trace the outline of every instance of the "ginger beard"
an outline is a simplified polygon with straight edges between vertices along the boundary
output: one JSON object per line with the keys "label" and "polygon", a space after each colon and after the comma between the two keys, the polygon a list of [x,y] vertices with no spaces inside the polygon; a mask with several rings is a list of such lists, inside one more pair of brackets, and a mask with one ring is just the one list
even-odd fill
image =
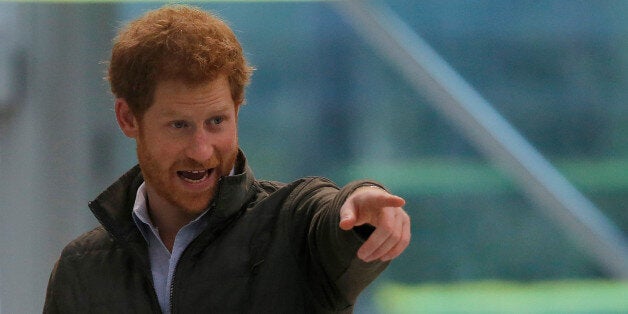
{"label": "ginger beard", "polygon": [[[234,166],[238,152],[237,135],[233,150],[222,157],[217,150],[210,159],[201,163],[189,158],[184,157],[171,163],[160,160],[158,152],[152,152],[145,142],[145,135],[141,131],[137,140],[137,156],[145,182],[163,199],[176,208],[191,216],[196,216],[207,209],[214,197],[218,188],[218,180],[224,176],[228,176]],[[208,187],[202,190],[185,188],[188,183],[185,177],[185,171],[206,171],[206,174],[196,173],[196,177],[203,177],[203,181],[210,180]]]}

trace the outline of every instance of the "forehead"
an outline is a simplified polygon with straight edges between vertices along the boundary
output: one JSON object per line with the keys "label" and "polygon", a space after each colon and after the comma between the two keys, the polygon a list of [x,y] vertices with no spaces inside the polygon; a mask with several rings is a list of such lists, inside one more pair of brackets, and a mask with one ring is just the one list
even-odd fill
{"label": "forehead", "polygon": [[205,110],[224,110],[234,108],[235,106],[226,76],[220,76],[214,80],[196,84],[188,84],[179,80],[168,80],[157,83],[154,94],[153,103],[148,111],[161,115],[190,113],[191,114],[198,114]]}

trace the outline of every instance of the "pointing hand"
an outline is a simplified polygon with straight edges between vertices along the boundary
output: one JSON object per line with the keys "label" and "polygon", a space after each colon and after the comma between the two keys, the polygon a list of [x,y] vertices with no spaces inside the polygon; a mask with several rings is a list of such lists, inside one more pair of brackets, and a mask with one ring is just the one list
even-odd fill
{"label": "pointing hand", "polygon": [[357,253],[358,257],[367,263],[375,260],[388,261],[400,255],[410,243],[410,221],[409,217],[402,207],[406,203],[402,198],[391,194],[381,188],[373,186],[367,186],[356,189],[347,199],[340,209],[340,222],[339,227],[344,230],[350,230],[354,227],[366,224],[372,225],[376,228],[364,244],[360,247]]}

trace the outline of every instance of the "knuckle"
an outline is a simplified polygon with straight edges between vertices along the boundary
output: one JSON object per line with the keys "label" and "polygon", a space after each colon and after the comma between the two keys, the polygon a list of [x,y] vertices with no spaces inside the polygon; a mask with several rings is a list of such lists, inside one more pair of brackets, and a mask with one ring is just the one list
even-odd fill
{"label": "knuckle", "polygon": [[401,242],[404,248],[408,246],[410,244],[411,236],[409,233],[408,234],[403,236],[401,240]]}
{"label": "knuckle", "polygon": [[396,243],[403,240],[403,234],[401,230],[399,229],[395,229],[397,230],[394,230],[391,236],[392,236]]}
{"label": "knuckle", "polygon": [[382,226],[385,231],[389,234],[393,235],[396,231],[394,227],[394,222],[391,220],[384,220]]}

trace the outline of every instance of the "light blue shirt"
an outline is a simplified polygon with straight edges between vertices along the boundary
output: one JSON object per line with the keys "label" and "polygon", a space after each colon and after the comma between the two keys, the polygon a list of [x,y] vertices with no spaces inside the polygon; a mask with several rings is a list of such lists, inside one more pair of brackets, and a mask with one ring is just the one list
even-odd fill
{"label": "light blue shirt", "polygon": [[205,228],[207,224],[206,211],[183,227],[177,232],[171,254],[167,249],[159,236],[158,228],[153,224],[147,209],[147,198],[146,194],[145,183],[142,183],[137,192],[133,210],[133,216],[135,223],[147,242],[152,275],[156,294],[163,313],[170,313],[170,296],[174,272],[179,259],[186,248]]}

